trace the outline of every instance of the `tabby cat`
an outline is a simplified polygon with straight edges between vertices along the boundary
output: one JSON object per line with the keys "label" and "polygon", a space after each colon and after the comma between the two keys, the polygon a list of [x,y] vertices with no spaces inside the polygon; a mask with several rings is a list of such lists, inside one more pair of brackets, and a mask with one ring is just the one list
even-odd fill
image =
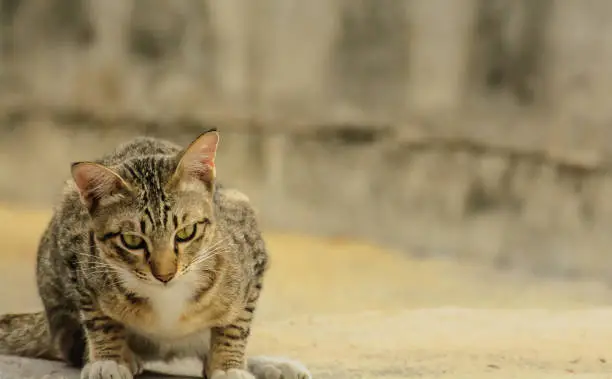
{"label": "tabby cat", "polygon": [[64,194],[40,242],[37,263],[37,284],[45,312],[29,314],[11,314],[0,317],[0,353],[61,360],[82,368],[81,379],[129,379],[142,372],[142,362],[195,356],[203,361],[203,378],[218,379],[304,379],[312,377],[302,363],[278,357],[245,357],[245,350],[268,259],[266,248],[247,198],[239,192],[222,187],[215,179],[215,156],[220,135],[213,128],[200,136],[184,149],[161,139],[140,137],[120,146],[113,152],[96,161],[72,164],[72,179],[67,181]]}

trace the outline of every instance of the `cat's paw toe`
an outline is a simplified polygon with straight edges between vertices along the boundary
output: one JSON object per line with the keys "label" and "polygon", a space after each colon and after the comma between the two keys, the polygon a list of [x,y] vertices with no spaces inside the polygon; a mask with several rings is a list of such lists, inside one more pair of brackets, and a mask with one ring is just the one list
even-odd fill
{"label": "cat's paw toe", "polygon": [[310,372],[302,363],[298,361],[280,357],[254,357],[249,360],[249,370],[255,375],[257,379],[312,379],[312,376]]}
{"label": "cat's paw toe", "polygon": [[131,372],[132,372],[134,376],[142,374],[144,371],[144,367],[143,362],[136,358],[133,358],[131,361],[130,368],[131,366]]}
{"label": "cat's paw toe", "polygon": [[85,365],[81,372],[81,379],[134,379],[131,370],[118,362],[110,360],[100,360],[98,361],[94,361]]}
{"label": "cat's paw toe", "polygon": [[244,370],[238,369],[230,369],[226,371],[219,370],[215,370],[210,378],[211,379],[257,379],[249,372]]}

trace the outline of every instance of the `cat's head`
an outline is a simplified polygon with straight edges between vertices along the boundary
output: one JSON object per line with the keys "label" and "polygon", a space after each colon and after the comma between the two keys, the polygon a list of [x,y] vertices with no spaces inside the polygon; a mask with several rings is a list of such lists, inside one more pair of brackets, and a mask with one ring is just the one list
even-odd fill
{"label": "cat's head", "polygon": [[215,158],[219,137],[215,129],[201,135],[182,151],[166,154],[137,154],[113,167],[91,162],[80,162],[72,165],[72,175],[82,203],[91,215],[94,232],[104,260],[117,269],[139,280],[160,284],[166,284],[192,270],[199,270],[200,266],[209,264],[216,248],[212,243],[215,226],[215,219],[213,202],[215,174]]}

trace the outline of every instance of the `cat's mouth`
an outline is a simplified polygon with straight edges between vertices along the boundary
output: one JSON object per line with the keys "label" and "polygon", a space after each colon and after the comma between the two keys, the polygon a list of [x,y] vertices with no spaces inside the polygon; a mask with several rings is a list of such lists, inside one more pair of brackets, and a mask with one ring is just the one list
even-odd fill
{"label": "cat's mouth", "polygon": [[177,268],[176,272],[170,277],[160,277],[152,272],[148,273],[146,280],[149,283],[158,287],[165,288],[170,288],[175,285],[179,282],[181,282],[183,278],[187,272]]}
{"label": "cat's mouth", "polygon": [[136,271],[124,268],[119,268],[120,275],[123,282],[130,287],[134,289],[145,287],[154,288],[171,288],[181,282],[186,272],[185,272],[177,268],[176,274],[166,280],[160,280],[152,271]]}

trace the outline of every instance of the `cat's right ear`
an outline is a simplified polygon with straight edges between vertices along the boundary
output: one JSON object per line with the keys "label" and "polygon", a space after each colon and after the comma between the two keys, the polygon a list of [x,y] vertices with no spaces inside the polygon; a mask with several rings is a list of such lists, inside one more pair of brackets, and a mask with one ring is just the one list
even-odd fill
{"label": "cat's right ear", "polygon": [[180,159],[177,166],[170,183],[175,184],[183,180],[188,180],[195,179],[200,181],[206,185],[209,189],[212,188],[215,177],[215,160],[219,138],[219,133],[215,128],[203,133],[197,138],[179,155]]}
{"label": "cat's right ear", "polygon": [[77,162],[72,164],[71,169],[72,176],[80,195],[81,200],[90,212],[91,212],[100,201],[113,195],[123,190],[129,190],[129,185],[117,173],[101,164],[90,162]]}

